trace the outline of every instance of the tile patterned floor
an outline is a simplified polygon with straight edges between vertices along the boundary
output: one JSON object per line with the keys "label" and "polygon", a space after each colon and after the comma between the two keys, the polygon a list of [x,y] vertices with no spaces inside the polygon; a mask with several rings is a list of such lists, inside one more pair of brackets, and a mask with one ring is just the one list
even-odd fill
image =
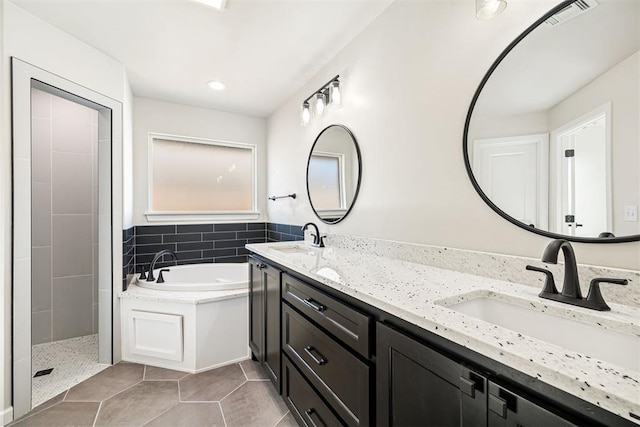
{"label": "tile patterned floor", "polygon": [[255,362],[247,360],[240,363],[193,375],[171,370],[124,362],[107,368],[90,378],[47,401],[10,425],[18,427],[45,426],[107,426],[190,427],[207,426],[230,427],[295,427],[297,423],[268,379],[266,372]]}
{"label": "tile patterned floor", "polygon": [[98,334],[34,345],[32,349],[32,376],[38,371],[50,368],[54,368],[51,374],[32,379],[32,408],[37,406],[101,371],[109,366],[98,364]]}

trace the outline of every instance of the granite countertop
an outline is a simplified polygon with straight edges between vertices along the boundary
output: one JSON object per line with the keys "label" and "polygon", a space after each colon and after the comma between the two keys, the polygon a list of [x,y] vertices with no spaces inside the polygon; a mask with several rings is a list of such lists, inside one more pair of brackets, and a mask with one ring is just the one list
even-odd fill
{"label": "granite countertop", "polygon": [[[517,284],[341,248],[306,248],[302,243],[280,242],[245,245],[248,250],[334,289],[510,367],[634,422],[640,425],[640,419],[631,418],[630,412],[640,417],[640,372],[596,359],[454,311],[446,306],[482,296],[487,296],[517,305],[527,304],[535,310],[591,324],[603,329],[625,333],[636,337],[640,336],[640,308],[610,303],[611,312],[600,312],[538,298],[539,289]],[[294,248],[305,247],[303,251]]]}
{"label": "granite countertop", "polygon": [[143,300],[173,303],[188,304],[194,304],[194,305],[246,296],[248,293],[248,288],[232,290],[210,291],[175,291],[155,290],[136,286],[134,280],[125,291],[119,293],[119,298],[124,299]]}

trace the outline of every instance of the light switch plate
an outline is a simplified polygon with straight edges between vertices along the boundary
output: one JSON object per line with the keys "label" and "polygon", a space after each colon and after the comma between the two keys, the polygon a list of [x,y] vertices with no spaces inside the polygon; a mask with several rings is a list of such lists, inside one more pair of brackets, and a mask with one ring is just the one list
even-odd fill
{"label": "light switch plate", "polygon": [[633,205],[635,206],[624,206],[624,221],[629,222],[637,222],[638,220],[638,209],[637,205]]}

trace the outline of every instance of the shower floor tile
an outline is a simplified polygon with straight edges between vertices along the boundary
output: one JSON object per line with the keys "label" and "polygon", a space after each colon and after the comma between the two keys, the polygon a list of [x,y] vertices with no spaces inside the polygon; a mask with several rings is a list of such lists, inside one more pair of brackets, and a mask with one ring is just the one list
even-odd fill
{"label": "shower floor tile", "polygon": [[98,334],[81,337],[40,344],[32,346],[32,377],[37,371],[53,368],[52,374],[32,378],[32,408],[37,406],[101,371],[110,365],[98,364]]}

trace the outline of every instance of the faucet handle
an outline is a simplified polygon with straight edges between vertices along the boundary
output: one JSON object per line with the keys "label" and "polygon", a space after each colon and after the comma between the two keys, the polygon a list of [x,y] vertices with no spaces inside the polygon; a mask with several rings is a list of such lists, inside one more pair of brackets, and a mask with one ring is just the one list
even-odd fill
{"label": "faucet handle", "polygon": [[320,236],[319,239],[319,247],[324,248],[325,246],[324,240],[327,236],[325,234],[324,236]]}
{"label": "faucet handle", "polygon": [[164,283],[165,281],[163,276],[163,272],[170,272],[170,269],[161,269],[159,273],[159,276],[156,282],[157,283]]}
{"label": "faucet handle", "polygon": [[139,276],[139,280],[143,280],[147,278],[146,276],[146,272],[145,271],[144,266],[142,266],[141,271]]}
{"label": "faucet handle", "polygon": [[554,278],[552,272],[546,269],[533,266],[527,264],[526,270],[534,271],[542,273],[546,275],[546,280],[545,278],[544,286],[542,292],[538,295],[542,296],[544,294],[558,294],[557,287],[556,289]]}
{"label": "faucet handle", "polygon": [[601,311],[609,311],[610,307],[606,303],[603,298],[601,294],[600,287],[600,283],[609,283],[621,285],[627,285],[629,281],[625,279],[605,278],[594,278],[590,283],[589,291],[586,300],[594,304],[594,308]]}

